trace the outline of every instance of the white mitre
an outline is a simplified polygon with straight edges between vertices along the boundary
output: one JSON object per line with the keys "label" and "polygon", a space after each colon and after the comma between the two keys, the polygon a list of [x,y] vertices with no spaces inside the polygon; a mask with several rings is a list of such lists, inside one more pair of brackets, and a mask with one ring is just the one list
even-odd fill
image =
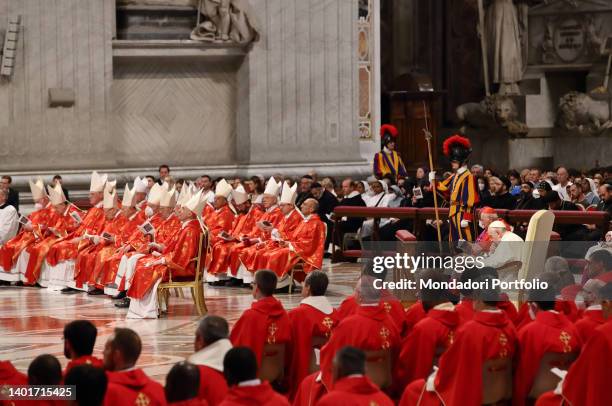
{"label": "white mitre", "polygon": [[89,192],[103,192],[108,176],[107,174],[100,175],[97,171],[93,171],[91,177],[90,188]]}
{"label": "white mitre", "polygon": [[269,195],[277,197],[279,193],[279,191],[281,187],[281,183],[279,182],[277,183],[274,177],[270,177],[266,185],[266,187],[263,194],[265,195]]}
{"label": "white mitre", "polygon": [[297,183],[290,187],[288,182],[285,181],[282,190],[280,199],[279,204],[289,204],[294,205],[297,198]]}

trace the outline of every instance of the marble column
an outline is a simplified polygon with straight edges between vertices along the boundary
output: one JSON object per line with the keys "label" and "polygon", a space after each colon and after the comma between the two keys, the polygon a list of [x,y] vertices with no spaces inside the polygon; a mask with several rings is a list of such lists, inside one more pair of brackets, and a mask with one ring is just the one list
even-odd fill
{"label": "marble column", "polygon": [[251,0],[263,34],[260,41],[254,44],[238,72],[237,158],[239,163],[255,164],[276,162],[281,163],[364,162],[359,153],[359,137],[357,125],[357,90],[358,86],[356,57],[357,47],[356,23],[357,17],[357,0]]}

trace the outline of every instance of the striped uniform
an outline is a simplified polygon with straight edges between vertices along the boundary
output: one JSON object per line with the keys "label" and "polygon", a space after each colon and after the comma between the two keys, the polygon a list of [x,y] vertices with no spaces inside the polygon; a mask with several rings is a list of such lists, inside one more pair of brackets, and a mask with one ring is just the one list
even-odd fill
{"label": "striped uniform", "polygon": [[373,165],[373,174],[379,179],[388,174],[391,174],[396,180],[400,177],[407,177],[407,172],[403,162],[399,154],[395,151],[384,150],[375,154]]}
{"label": "striped uniform", "polygon": [[474,215],[475,206],[479,203],[479,195],[476,180],[467,168],[462,172],[454,174],[436,185],[437,190],[450,195],[449,200],[450,204],[449,215],[450,226],[449,241],[457,241],[462,239],[472,242],[474,239],[474,234],[470,227],[462,228],[460,224],[463,219],[472,222]]}

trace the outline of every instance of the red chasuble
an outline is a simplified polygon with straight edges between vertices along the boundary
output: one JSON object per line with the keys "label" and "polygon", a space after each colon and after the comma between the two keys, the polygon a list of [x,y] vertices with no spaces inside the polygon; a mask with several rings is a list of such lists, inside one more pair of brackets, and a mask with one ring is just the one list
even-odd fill
{"label": "red chasuble", "polygon": [[213,211],[208,217],[206,221],[206,226],[208,227],[209,237],[209,245],[213,245],[220,239],[218,236],[222,231],[229,233],[231,230],[235,217],[236,216],[228,204],[219,209]]}
{"label": "red chasuble", "polygon": [[[475,311],[473,307],[473,300],[470,298],[463,298],[459,304],[457,304],[456,309],[457,313],[459,314],[460,322],[464,323],[472,319]],[[505,293],[500,294],[500,301],[497,302],[497,307],[505,312],[511,322],[515,323],[518,316],[518,312],[516,308]]]}
{"label": "red chasuble", "polygon": [[327,391],[321,380],[320,371],[318,371],[307,376],[300,384],[292,404],[294,406],[312,406],[316,405],[320,398],[325,395]]}
{"label": "red chasuble", "polygon": [[[128,291],[128,297],[136,299],[142,299],[147,292],[153,287],[158,279],[168,280],[168,269],[171,269],[173,280],[187,279],[195,277],[195,261],[191,260],[196,257],[198,253],[198,246],[201,233],[201,228],[198,220],[193,219],[188,221],[173,237],[170,241],[167,241],[161,256],[147,255],[138,260],[131,285]],[[149,265],[159,260],[162,256],[167,263],[150,266]]]}
{"label": "red chasuble", "polygon": [[395,360],[400,348],[400,335],[395,323],[394,323],[383,305],[378,304],[373,306],[359,306],[355,314],[342,320],[332,333],[330,340],[321,350],[321,362],[322,380],[326,387],[332,388],[332,364],[336,351],[346,346],[352,346],[367,351],[391,350],[391,360]]}
{"label": "red chasuble", "polygon": [[199,398],[206,401],[209,406],[216,406],[222,402],[228,391],[227,383],[222,372],[204,365],[198,365],[200,376],[200,386],[198,396]]}
{"label": "red chasuble", "polygon": [[[289,375],[290,393],[292,399],[300,384],[306,376],[310,374],[309,368],[313,354],[313,337],[318,337],[317,341],[327,341],[331,334],[333,328],[338,324],[339,320],[334,310],[328,315],[317,308],[305,303],[301,303],[298,307],[292,310],[288,313],[291,323],[292,337],[291,348],[290,352],[291,356]],[[321,346],[316,346],[320,349]]]}
{"label": "red chasuble", "polygon": [[107,372],[108,382],[107,390],[104,401],[104,406],[133,405],[161,406],[167,404],[165,397],[164,388],[158,383],[151,379],[140,369],[136,369],[128,371]]}
{"label": "red chasuble", "polygon": [[[401,336],[405,335],[407,331],[406,313],[401,302],[388,292],[384,290],[381,290],[381,299],[380,303],[392,320]],[[347,317],[355,314],[359,307],[354,295],[350,295],[344,299],[337,311],[338,317],[341,320]]]}
{"label": "red chasuble", "polygon": [[[93,284],[97,277],[94,273],[95,266],[98,255],[101,253],[103,258],[107,257],[113,254],[118,246],[114,243],[107,242],[102,238],[99,244],[93,244],[86,248],[80,251],[77,255],[75,263],[75,276],[76,286],[80,288],[85,283],[89,282]],[[121,230],[127,222],[127,218],[118,212],[112,220],[106,220],[103,230],[98,234],[108,233],[113,236],[120,234]]]}
{"label": "red chasuble", "polygon": [[579,406],[608,405],[612,404],[612,392],[610,388],[610,380],[609,371],[612,364],[612,321],[608,321],[593,331],[591,338],[584,346],[580,356],[570,368],[562,386],[562,395],[554,395],[551,391],[538,398],[537,406],[559,406],[564,405]]}
{"label": "red chasuble", "polygon": [[[48,231],[45,238],[37,240],[26,248],[30,255],[24,276],[26,284],[34,284],[39,279],[42,264],[51,248],[59,241],[63,241],[63,238],[58,237],[55,233]],[[53,228],[58,234],[63,236],[72,234],[77,227],[76,221],[69,215],[74,211],[79,211],[73,206],[69,206],[65,213],[61,216],[57,216],[57,220],[54,224],[50,223],[49,228]]]}
{"label": "red chasuble", "polygon": [[220,405],[223,406],[289,406],[290,404],[286,398],[280,394],[274,391],[268,382],[264,382],[254,386],[235,386],[231,387],[225,399]]}
{"label": "red chasuble", "polygon": [[9,385],[28,385],[28,376],[18,371],[13,365],[10,361],[0,361],[0,386]]}
{"label": "red chasuble", "polygon": [[397,372],[398,385],[402,388],[416,379],[425,379],[432,371],[433,365],[437,363],[438,359],[450,346],[454,342],[455,331],[459,325],[459,314],[454,310],[445,310],[433,308],[427,314],[425,318],[418,322],[408,334],[402,345]]}
{"label": "red chasuble", "polygon": [[[264,237],[268,240],[264,243],[253,245],[244,249],[239,255],[240,261],[250,272],[254,272],[260,269],[268,269],[269,256],[272,252],[281,248],[277,241],[268,239],[271,235],[265,234]],[[283,216],[277,229],[282,240],[287,241],[292,240],[299,225],[303,220],[303,216],[295,209],[290,212],[288,216]]]}
{"label": "red chasuble", "polygon": [[58,220],[59,216],[50,203],[44,208],[36,211],[27,216],[31,223],[33,230],[29,231],[22,229],[16,236],[0,247],[0,266],[7,272],[9,272],[17,260],[23,249],[33,243],[44,234],[44,229]]}
{"label": "red chasuble", "polygon": [[584,312],[582,318],[575,323],[575,326],[582,343],[586,343],[593,333],[596,328],[602,325],[607,321],[604,319],[603,314],[601,309],[591,309],[587,308]]}
{"label": "red chasuble", "polygon": [[408,335],[416,324],[426,316],[426,313],[420,301],[418,301],[411,306],[405,309],[406,331]]}
{"label": "red chasuble", "polygon": [[92,244],[87,240],[82,240],[78,243],[74,243],[69,240],[85,235],[99,235],[103,228],[105,223],[105,215],[103,207],[93,207],[89,209],[84,217],[81,214],[82,221],[78,228],[66,237],[64,240],[53,245],[47,254],[46,259],[51,266],[54,266],[61,262],[71,259],[75,259],[79,251],[80,251]]}
{"label": "red chasuble", "polygon": [[370,406],[374,405],[383,406],[394,406],[393,401],[365,376],[353,376],[346,377],[334,383],[333,389],[327,394],[323,396],[317,404],[319,406]]}
{"label": "red chasuble", "polygon": [[[244,249],[253,245],[251,242],[242,242],[231,247],[229,265],[232,274],[237,275],[238,268],[240,267],[240,254]],[[259,221],[266,221],[272,224],[273,228],[277,228],[284,217],[283,213],[278,206],[275,207],[268,210],[260,217]],[[264,232],[255,224],[251,230],[245,234],[252,239],[256,239],[267,240],[269,237],[268,233]]]}
{"label": "red chasuble", "polygon": [[71,368],[80,365],[90,365],[94,367],[101,368],[105,367],[102,360],[94,356],[86,355],[87,356],[82,356],[72,360],[68,363],[64,372],[64,376],[69,372]]}
{"label": "red chasuble", "polygon": [[454,343],[440,358],[439,369],[435,379],[435,392],[429,392],[425,390],[425,380],[421,379],[414,381],[406,388],[399,404],[401,406],[416,405],[418,399],[422,400],[418,404],[424,406],[439,406],[441,398],[446,405],[482,405],[482,374],[483,364],[488,360],[512,358],[514,354],[516,342],[516,335],[514,327],[504,312],[497,312],[476,312],[472,320],[463,325],[457,330]]}
{"label": "red chasuble", "polygon": [[[207,257],[207,272],[214,275],[226,272],[229,266],[231,248],[240,243],[237,241],[226,241],[220,238],[212,247]],[[252,229],[263,214],[263,212],[258,205],[253,205],[250,209],[248,213],[239,215],[235,217],[232,229],[230,235],[238,240],[244,236]]]}
{"label": "red chasuble", "polygon": [[209,406],[209,404],[206,400],[197,398],[193,398],[188,400],[177,402],[168,403],[169,405],[176,406]]}
{"label": "red chasuble", "polygon": [[[580,349],[581,343],[575,327],[563,314],[551,311],[539,311],[534,321],[528,324],[519,331],[518,336],[519,347],[518,360],[516,364],[514,380],[513,405],[518,406],[525,405],[529,393],[540,366],[541,359],[545,353],[577,353]],[[569,366],[551,365],[550,368],[557,367],[564,370]]]}
{"label": "red chasuble", "polygon": [[249,347],[255,354],[259,365],[261,361],[265,344],[289,344],[292,336],[290,320],[280,301],[272,296],[257,300],[253,302],[250,309],[245,310],[232,329],[230,339],[234,347],[242,346]]}

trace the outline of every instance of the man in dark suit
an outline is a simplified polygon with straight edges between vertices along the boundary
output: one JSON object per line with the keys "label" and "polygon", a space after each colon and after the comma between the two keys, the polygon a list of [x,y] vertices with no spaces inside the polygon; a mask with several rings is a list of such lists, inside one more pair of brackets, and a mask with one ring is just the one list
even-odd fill
{"label": "man in dark suit", "polygon": [[[358,183],[349,178],[343,180],[342,185],[343,199],[339,202],[338,206],[365,207],[366,205],[360,193],[356,189]],[[342,247],[343,238],[346,233],[356,233],[362,225],[364,218],[356,217],[348,217],[339,220],[336,224],[338,228],[336,236],[338,240],[334,242],[337,246]]]}
{"label": "man in dark suit", "polygon": [[511,187],[511,183],[507,177],[496,177],[494,176],[489,179],[489,184],[491,196],[483,201],[481,205],[499,209],[504,209],[513,210],[516,205],[516,198],[509,193],[509,188]]}
{"label": "man in dark suit", "polygon": [[3,175],[1,179],[0,188],[4,189],[7,193],[8,197],[6,203],[13,206],[19,212],[19,192],[9,186],[12,184],[12,177],[7,175]]}
{"label": "man in dark suit", "polygon": [[159,173],[159,177],[156,181],[157,183],[161,185],[164,181],[170,174],[170,168],[168,165],[164,164],[160,165],[158,169]]}
{"label": "man in dark suit", "polygon": [[311,175],[304,175],[300,180],[298,188],[298,195],[295,203],[296,207],[301,207],[301,204],[307,199],[313,197],[311,193],[311,188],[314,181]]}
{"label": "man in dark suit", "polygon": [[325,246],[325,254],[327,257],[327,251],[333,232],[333,224],[330,218],[334,208],[338,205],[338,201],[336,197],[328,191],[324,189],[320,183],[316,182],[312,184],[310,192],[315,199],[319,202],[318,214],[321,220],[327,224],[327,232]]}

